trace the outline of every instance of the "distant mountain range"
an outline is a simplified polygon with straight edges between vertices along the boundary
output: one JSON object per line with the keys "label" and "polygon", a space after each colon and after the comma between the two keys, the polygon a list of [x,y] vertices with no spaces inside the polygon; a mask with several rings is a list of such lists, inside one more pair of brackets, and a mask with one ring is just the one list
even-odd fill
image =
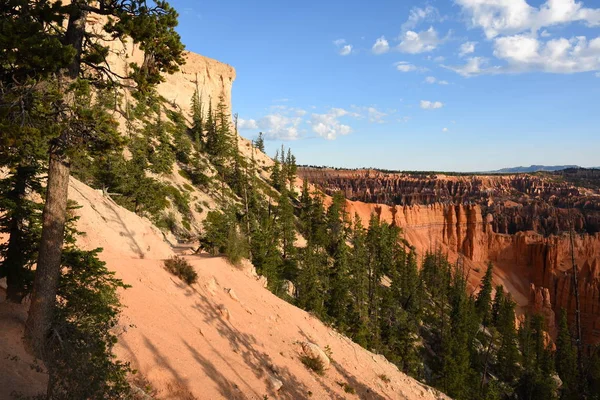
{"label": "distant mountain range", "polygon": [[500,170],[488,171],[491,173],[529,173],[541,171],[557,171],[566,169],[571,168],[581,168],[576,165],[564,165],[554,166],[536,165],[532,165],[528,167],[523,166],[498,169]]}

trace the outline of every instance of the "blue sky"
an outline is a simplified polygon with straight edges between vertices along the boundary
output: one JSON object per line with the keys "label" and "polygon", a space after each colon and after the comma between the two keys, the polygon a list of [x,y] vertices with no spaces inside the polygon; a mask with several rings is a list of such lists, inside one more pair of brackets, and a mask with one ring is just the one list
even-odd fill
{"label": "blue sky", "polygon": [[281,144],[292,148],[300,164],[416,170],[480,171],[512,166],[534,164],[600,166],[600,0],[453,0],[421,1],[353,0],[301,1],[213,1],[171,0],[172,5],[181,13],[179,31],[187,49],[232,65],[238,74],[233,87],[233,111],[239,113],[242,136],[253,138],[262,130],[267,137],[267,152],[272,155]]}

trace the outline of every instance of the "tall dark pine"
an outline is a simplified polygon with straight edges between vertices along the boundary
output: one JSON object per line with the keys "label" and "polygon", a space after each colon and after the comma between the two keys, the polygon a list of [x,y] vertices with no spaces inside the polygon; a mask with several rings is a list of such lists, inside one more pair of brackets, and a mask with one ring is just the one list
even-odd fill
{"label": "tall dark pine", "polygon": [[[66,217],[68,188],[70,172],[70,153],[76,145],[94,137],[94,129],[88,129],[78,117],[75,90],[80,80],[98,86],[117,85],[121,80],[106,67],[106,58],[109,52],[97,35],[87,31],[87,18],[99,16],[110,16],[103,28],[106,33],[114,39],[130,37],[139,45],[145,56],[142,65],[131,64],[131,77],[141,91],[148,90],[162,81],[161,74],[175,72],[183,61],[182,53],[183,47],[174,29],[177,24],[177,13],[165,1],[158,1],[154,7],[147,6],[145,0],[114,1],[110,0],[89,1],[85,0],[75,0],[66,5],[58,4],[53,10],[54,20],[42,27],[42,34],[63,45],[64,52],[57,52],[53,68],[51,61],[46,69],[47,76],[57,75],[63,99],[58,105],[58,119],[62,126],[61,134],[50,144],[46,201],[42,219],[42,234],[30,308],[25,334],[28,343],[36,355],[42,357],[45,340],[51,324],[61,266],[61,260]],[[17,22],[22,17],[27,19],[29,10],[37,12],[48,7],[47,2],[26,2],[27,6],[15,6],[13,21]],[[66,30],[52,29],[52,25],[61,24],[63,19],[68,19]],[[16,45],[26,51],[27,41]]]}

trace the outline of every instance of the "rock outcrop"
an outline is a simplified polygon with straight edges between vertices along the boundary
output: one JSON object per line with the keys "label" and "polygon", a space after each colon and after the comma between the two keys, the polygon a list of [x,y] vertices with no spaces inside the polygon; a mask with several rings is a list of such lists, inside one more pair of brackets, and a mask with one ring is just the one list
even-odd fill
{"label": "rock outcrop", "polygon": [[600,170],[568,170],[549,174],[492,176],[389,173],[372,170],[337,170],[322,168],[302,168],[299,172],[300,178],[305,178],[329,195],[340,190],[347,195],[347,212],[360,216],[366,225],[371,213],[377,213],[383,221],[397,225],[403,229],[405,239],[421,255],[428,251],[440,249],[454,262],[460,258],[470,268],[470,284],[477,286],[488,261],[495,263],[495,283],[504,285],[511,293],[523,310],[529,309],[545,315],[550,334],[554,333],[555,319],[561,308],[566,309],[570,320],[574,322],[575,306],[572,273],[570,229],[573,225],[573,253],[578,272],[583,336],[586,343],[600,343]]}

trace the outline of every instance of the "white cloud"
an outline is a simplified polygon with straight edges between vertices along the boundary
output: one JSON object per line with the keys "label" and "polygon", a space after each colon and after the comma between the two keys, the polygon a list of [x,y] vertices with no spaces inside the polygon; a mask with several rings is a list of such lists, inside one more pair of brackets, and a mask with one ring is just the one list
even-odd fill
{"label": "white cloud", "polygon": [[428,21],[432,22],[436,20],[440,19],[438,10],[434,7],[430,6],[426,6],[425,8],[414,7],[410,10],[408,19],[402,26],[403,31],[414,29],[420,22],[424,21]]}
{"label": "white cloud", "polygon": [[446,127],[445,126],[442,130],[442,132],[448,132],[448,128]]}
{"label": "white cloud", "polygon": [[339,51],[339,55],[344,56],[346,56],[352,53],[352,45],[344,45]]}
{"label": "white cloud", "polygon": [[467,77],[484,74],[485,73],[499,73],[501,68],[497,66],[493,67],[486,67],[489,63],[488,59],[481,57],[472,57],[467,60],[467,63],[461,66],[452,66],[442,65],[442,67],[446,68],[455,72],[465,77]]}
{"label": "white cloud", "polygon": [[245,120],[240,118],[238,121],[238,128],[242,130],[254,130],[258,129],[258,125],[256,120],[252,119]]}
{"label": "white cloud", "polygon": [[407,72],[416,71],[418,68],[414,65],[404,61],[400,61],[400,62],[395,63],[396,69],[401,72]]}
{"label": "white cloud", "polygon": [[540,34],[541,37],[546,38],[551,36],[551,35],[547,30],[543,30]]}
{"label": "white cloud", "polygon": [[594,75],[598,78],[600,78],[600,72],[598,72]]}
{"label": "white cloud", "polygon": [[433,27],[431,27],[425,31],[415,32],[410,30],[403,33],[400,38],[400,43],[397,48],[402,52],[413,54],[428,52],[434,50],[442,41]]}
{"label": "white cloud", "polygon": [[297,117],[290,117],[280,114],[271,114],[265,116],[257,121],[257,125],[259,129],[263,130],[267,139],[292,140],[298,139],[300,135],[299,128],[302,119]]}
{"label": "white cloud", "polygon": [[442,108],[444,104],[442,102],[436,101],[431,101],[421,100],[420,103],[420,107],[423,109],[437,109]]}
{"label": "white cloud", "polygon": [[459,55],[462,57],[468,54],[474,53],[477,42],[473,42],[469,41],[464,43],[460,46]]}
{"label": "white cloud", "polygon": [[470,18],[471,26],[482,28],[487,38],[493,38],[499,35],[514,34],[529,31],[536,32],[543,27],[580,21],[589,26],[600,26],[600,9],[584,8],[583,3],[573,0],[548,0],[537,8],[528,4],[526,0],[454,0]]}
{"label": "white cloud", "polygon": [[384,112],[378,110],[374,107],[368,107],[367,109],[369,120],[370,122],[375,123],[381,123],[385,122],[382,118],[388,115],[388,114]]}
{"label": "white cloud", "polygon": [[450,84],[447,81],[443,80],[439,80],[436,78],[432,76],[429,76],[425,78],[425,83],[432,84],[446,85]]}
{"label": "white cloud", "polygon": [[338,50],[338,54],[342,56],[346,56],[351,54],[353,50],[353,46],[351,44],[347,44],[346,40],[344,39],[338,39],[333,41],[333,43]]}
{"label": "white cloud", "polygon": [[493,53],[496,58],[505,62],[505,64],[491,67],[486,67],[488,60],[478,57],[469,58],[466,64],[462,66],[444,66],[464,76],[487,74],[536,72],[559,73],[565,74],[600,70],[600,37],[590,40],[583,36],[574,37],[570,39],[564,38],[552,39],[544,42],[530,35],[514,35],[496,38],[493,45],[494,49]]}
{"label": "white cloud", "polygon": [[388,52],[390,47],[388,42],[383,35],[382,37],[378,38],[372,48],[372,52],[377,55],[382,54]]}
{"label": "white cloud", "polygon": [[544,43],[535,38],[523,35],[496,38],[494,45],[494,54],[497,58],[505,60],[508,64],[505,69],[509,72],[517,72],[540,71],[552,73],[571,73],[600,70],[600,37],[588,41],[586,37],[580,36],[569,39],[563,38],[553,39]]}
{"label": "white cloud", "polygon": [[444,61],[445,59],[446,58],[442,56],[438,56],[434,58],[434,61],[440,63]]}
{"label": "white cloud", "polygon": [[329,140],[333,140],[342,135],[346,135],[352,132],[351,127],[340,122],[338,118],[347,115],[349,111],[339,108],[332,108],[327,114],[312,114],[309,123],[311,125],[313,132],[317,133],[320,136]]}

